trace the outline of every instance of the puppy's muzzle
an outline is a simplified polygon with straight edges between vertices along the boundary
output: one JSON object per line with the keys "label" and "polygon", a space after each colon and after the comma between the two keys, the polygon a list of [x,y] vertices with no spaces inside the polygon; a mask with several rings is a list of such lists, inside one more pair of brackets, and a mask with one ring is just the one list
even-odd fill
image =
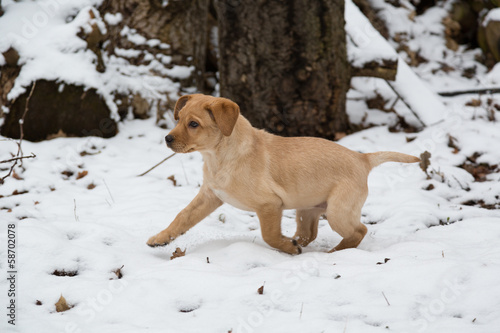
{"label": "puppy's muzzle", "polygon": [[165,138],[165,139],[167,146],[171,148],[172,142],[174,141],[174,137],[171,135],[167,135]]}

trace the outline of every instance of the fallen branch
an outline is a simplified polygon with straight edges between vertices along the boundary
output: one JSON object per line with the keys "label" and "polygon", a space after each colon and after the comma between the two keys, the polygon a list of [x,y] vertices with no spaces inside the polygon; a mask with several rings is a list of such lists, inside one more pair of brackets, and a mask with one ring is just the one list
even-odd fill
{"label": "fallen branch", "polygon": [[351,76],[371,77],[380,78],[386,80],[394,81],[396,77],[397,73],[397,61],[393,61],[384,59],[381,63],[374,61],[367,63],[363,64],[363,67],[358,67],[351,64]]}
{"label": "fallen branch", "polygon": [[177,154],[175,153],[172,154],[164,159],[160,162],[155,165],[143,173],[141,173],[141,174],[137,176],[140,177],[145,175],[160,165],[175,155]]}
{"label": "fallen branch", "polygon": [[443,92],[438,92],[439,95],[445,97],[450,97],[467,94],[489,94],[500,93],[500,88],[486,88],[482,89],[476,89],[459,91]]}

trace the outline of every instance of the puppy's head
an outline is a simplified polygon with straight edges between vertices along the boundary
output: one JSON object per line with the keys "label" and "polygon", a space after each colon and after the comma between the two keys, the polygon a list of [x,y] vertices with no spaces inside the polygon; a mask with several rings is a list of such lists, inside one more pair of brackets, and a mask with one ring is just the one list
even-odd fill
{"label": "puppy's head", "polygon": [[174,117],[178,122],[174,129],[165,138],[168,147],[178,153],[186,153],[196,151],[205,151],[213,149],[223,137],[228,137],[232,133],[240,112],[238,105],[230,100],[223,98],[218,98],[200,94],[184,95],[177,101],[174,112]]}

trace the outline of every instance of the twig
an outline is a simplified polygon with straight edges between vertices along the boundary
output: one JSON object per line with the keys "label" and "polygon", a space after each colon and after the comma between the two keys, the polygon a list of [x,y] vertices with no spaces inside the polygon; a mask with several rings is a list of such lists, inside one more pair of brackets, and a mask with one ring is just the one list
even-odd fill
{"label": "twig", "polygon": [[142,173],[139,175],[137,176],[140,177],[145,175],[166,161],[175,155],[177,154],[175,153],[172,154],[164,159],[160,162],[155,165],[146,171]]}
{"label": "twig", "polygon": [[29,156],[23,156],[22,147],[22,143],[24,135],[24,131],[23,128],[25,117],[29,109],[29,102],[34,91],[36,85],[36,81],[35,81],[28,96],[26,100],[25,108],[24,112],[22,116],[19,120],[20,132],[19,142],[16,142],[18,149],[16,156],[10,160],[2,161],[0,163],[15,162],[11,166],[8,174],[0,178],[0,184],[3,184],[6,178],[10,177],[15,168],[19,161],[21,168],[23,164],[22,162],[24,158],[32,158],[37,157],[33,153]]}
{"label": "twig", "polygon": [[418,115],[413,109],[407,102],[399,93],[393,85],[387,80],[385,80],[385,81],[397,96],[405,105],[416,118],[422,125],[423,126],[425,127],[425,123],[422,121]]}
{"label": "twig", "polygon": [[467,94],[487,94],[500,93],[500,88],[483,88],[485,89],[480,89],[466,90],[460,91],[442,92],[438,92],[439,95],[445,97],[450,97]]}
{"label": "twig", "polygon": [[76,199],[74,199],[74,213],[75,221],[78,222],[79,222],[79,219],[77,215],[76,208],[77,210],[76,205]]}
{"label": "twig", "polygon": [[388,305],[389,307],[390,305],[390,304],[388,300],[383,291],[382,290],[382,294],[386,301]]}
{"label": "twig", "polygon": [[17,157],[7,160],[0,161],[0,165],[1,163],[5,163],[12,162],[18,160],[30,158],[34,158],[37,156],[33,153],[30,154],[32,155],[27,156],[23,156]]}
{"label": "twig", "polygon": [[111,192],[104,178],[103,181],[108,192],[113,202],[114,204],[115,202],[115,201]]}
{"label": "twig", "polygon": [[300,320],[302,316],[304,303],[302,302],[300,313],[299,318]]}
{"label": "twig", "polygon": [[[20,131],[19,148],[20,156],[24,155],[23,154],[21,145],[24,137],[24,121],[27,113],[29,109],[29,103],[35,89],[36,85],[36,81],[34,81],[30,92],[26,100],[25,109],[21,119],[19,121]],[[22,159],[21,161],[21,167],[22,165]]]}

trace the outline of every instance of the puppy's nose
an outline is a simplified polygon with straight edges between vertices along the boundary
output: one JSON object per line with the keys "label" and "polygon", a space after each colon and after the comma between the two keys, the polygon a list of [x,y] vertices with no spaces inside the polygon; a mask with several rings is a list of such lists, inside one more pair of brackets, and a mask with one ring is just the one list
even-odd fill
{"label": "puppy's nose", "polygon": [[165,140],[167,144],[171,143],[174,139],[175,138],[171,135],[167,135],[165,138]]}

